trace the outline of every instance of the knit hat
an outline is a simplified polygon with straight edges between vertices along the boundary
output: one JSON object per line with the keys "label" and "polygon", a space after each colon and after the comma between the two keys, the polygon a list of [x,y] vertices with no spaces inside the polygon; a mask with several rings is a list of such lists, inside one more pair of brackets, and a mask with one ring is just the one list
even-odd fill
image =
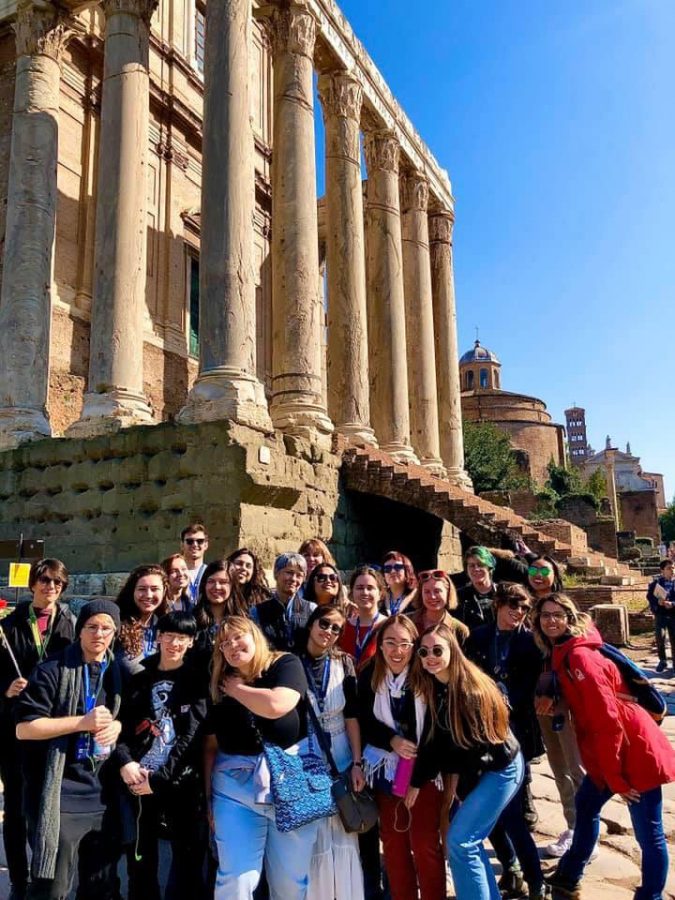
{"label": "knit hat", "polygon": [[75,630],[76,636],[79,636],[84,626],[89,619],[96,615],[103,614],[108,615],[113,621],[117,632],[120,628],[120,614],[118,605],[113,601],[103,598],[99,598],[86,603],[82,608],[78,616]]}

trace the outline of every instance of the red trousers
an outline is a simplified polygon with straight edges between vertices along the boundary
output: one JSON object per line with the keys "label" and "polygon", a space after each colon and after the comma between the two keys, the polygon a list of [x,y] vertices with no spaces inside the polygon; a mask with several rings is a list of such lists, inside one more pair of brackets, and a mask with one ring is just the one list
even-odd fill
{"label": "red trousers", "polygon": [[380,792],[375,793],[380,819],[380,832],[383,848],[385,866],[392,900],[417,900],[418,896],[423,900],[446,900],[446,876],[445,863],[439,826],[443,794],[431,781],[421,788],[412,810],[407,810],[402,798]]}

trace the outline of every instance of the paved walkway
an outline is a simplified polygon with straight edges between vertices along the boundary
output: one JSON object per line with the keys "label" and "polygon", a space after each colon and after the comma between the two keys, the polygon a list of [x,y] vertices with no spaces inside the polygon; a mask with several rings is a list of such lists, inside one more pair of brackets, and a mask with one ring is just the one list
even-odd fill
{"label": "paved walkway", "polygon": [[[630,900],[640,880],[638,847],[633,837],[627,806],[620,800],[613,799],[605,806],[602,816],[602,827],[598,857],[589,865],[584,881],[583,900]],[[538,845],[542,848],[565,828],[565,824],[552,775],[546,761],[533,768],[533,792],[540,818],[535,837]],[[656,657],[646,652],[641,654],[631,654],[654,679],[667,698],[670,714],[662,726],[675,745],[675,678],[670,672],[665,678],[655,673]],[[675,900],[675,783],[664,787],[664,823],[671,851],[670,875],[665,896],[669,900]],[[7,900],[9,889],[3,850],[0,845],[0,900]],[[545,860],[546,872],[553,871],[555,860]]]}

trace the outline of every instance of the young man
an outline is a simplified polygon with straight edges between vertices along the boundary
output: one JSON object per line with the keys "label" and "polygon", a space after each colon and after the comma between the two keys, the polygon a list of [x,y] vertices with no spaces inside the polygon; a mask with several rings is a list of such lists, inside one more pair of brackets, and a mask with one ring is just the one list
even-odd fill
{"label": "young man", "polygon": [[185,655],[194,642],[197,626],[192,614],[173,611],[162,617],[157,625],[159,653],[145,659],[142,671],[132,677],[122,703],[122,734],[111,763],[122,779],[118,782],[126,815],[122,816],[127,826],[123,839],[128,848],[129,900],[152,900],[159,897],[158,866],[158,841],[162,819],[170,826],[173,857],[168,894],[198,900],[204,893],[202,870],[206,847],[205,814],[202,799],[201,753],[200,728],[206,716],[208,683],[205,676],[184,663]]}
{"label": "young man", "polygon": [[656,671],[661,673],[667,668],[666,651],[666,631],[670,644],[670,649],[673,662],[673,668],[675,672],[675,565],[672,559],[662,559],[659,565],[660,575],[649,584],[647,592],[647,599],[655,619],[655,635],[659,660]]}
{"label": "young man", "polygon": [[29,572],[29,588],[33,595],[32,602],[19,604],[1,623],[8,645],[0,644],[0,774],[4,787],[4,817],[3,836],[11,886],[10,900],[23,900],[28,882],[27,839],[23,805],[23,779],[20,748],[15,735],[14,710],[17,700],[28,684],[28,679],[38,663],[59,653],[74,640],[75,620],[69,609],[58,602],[68,585],[68,572],[61,560],[48,558],[34,561]]}
{"label": "young man", "polygon": [[[30,843],[32,848],[31,880],[26,893],[27,900],[60,900],[67,897],[71,889],[80,842],[87,833],[100,827],[104,810],[99,779],[99,769],[119,737],[121,725],[116,719],[120,704],[120,670],[109,650],[120,624],[117,604],[105,599],[90,601],[82,608],[75,627],[76,641],[57,656],[38,665],[18,700],[15,714],[17,739],[24,742],[22,759],[26,775],[25,808]],[[89,870],[96,870],[89,860]]]}
{"label": "young man", "polygon": [[298,631],[304,628],[312,611],[316,608],[316,604],[305,600],[299,596],[298,592],[305,580],[307,570],[305,558],[300,553],[288,552],[277,557],[274,564],[274,573],[276,588],[270,599],[252,608],[250,613],[251,617],[260,627],[272,648],[281,651],[293,651],[297,643]]}
{"label": "young man", "polygon": [[189,579],[188,590],[192,605],[196,605],[198,599],[200,582],[205,568],[204,557],[209,545],[208,535],[205,527],[202,523],[194,522],[181,531],[181,553],[187,563]]}

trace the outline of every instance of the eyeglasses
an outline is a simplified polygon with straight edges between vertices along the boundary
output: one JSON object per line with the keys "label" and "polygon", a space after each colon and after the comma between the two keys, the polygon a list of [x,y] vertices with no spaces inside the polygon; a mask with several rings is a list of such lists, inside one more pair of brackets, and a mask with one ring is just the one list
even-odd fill
{"label": "eyeglasses", "polygon": [[521,603],[517,600],[513,599],[507,599],[506,604],[510,609],[522,611],[524,613],[530,612],[531,608],[530,604],[526,603]]}
{"label": "eyeglasses", "polygon": [[567,613],[563,612],[541,612],[540,615],[540,620],[559,621],[565,621],[568,617]]}
{"label": "eyeglasses", "polygon": [[434,570],[426,570],[418,573],[418,578],[420,582],[425,582],[429,580],[444,580],[450,578],[444,570],[436,569]]}
{"label": "eyeglasses", "polygon": [[338,584],[338,576],[333,573],[320,573],[315,576],[315,580],[322,583],[328,582]]}
{"label": "eyeglasses", "polygon": [[115,630],[114,626],[86,625],[81,629],[91,635],[98,633],[105,637],[111,635]]}
{"label": "eyeglasses", "polygon": [[223,639],[219,644],[220,649],[224,650],[232,648],[240,642],[244,636],[244,634],[240,634],[228,639]]}
{"label": "eyeglasses", "polygon": [[191,636],[168,632],[164,632],[160,634],[162,635],[164,641],[168,643],[177,643],[181,645],[187,644],[193,638],[189,637]]}
{"label": "eyeglasses", "polygon": [[42,585],[46,587],[49,586],[54,585],[54,587],[59,588],[63,586],[63,580],[58,577],[51,577],[44,575],[38,577],[37,581]]}
{"label": "eyeglasses", "polygon": [[530,566],[528,569],[528,575],[534,577],[539,576],[546,577],[550,576],[553,572],[552,568],[548,567],[544,567]]}
{"label": "eyeglasses", "polygon": [[400,572],[405,571],[405,564],[401,563],[385,563],[382,569],[385,574],[390,574],[394,572]]}
{"label": "eyeglasses", "polygon": [[398,642],[393,639],[384,639],[382,643],[387,649],[392,651],[397,650],[407,651],[413,648],[413,642],[404,641]]}
{"label": "eyeglasses", "polygon": [[435,645],[430,648],[424,647],[420,647],[417,652],[419,657],[423,659],[427,658],[429,655],[433,655],[434,657],[439,658],[443,655],[444,651],[444,647],[440,645]]}
{"label": "eyeglasses", "polygon": [[326,632],[330,631],[333,635],[339,635],[342,630],[342,626],[335,623],[326,618],[320,618],[316,621],[318,625],[321,630]]}
{"label": "eyeglasses", "polygon": [[205,544],[207,539],[205,538],[195,538],[187,537],[183,540],[189,547],[194,545],[201,546]]}

